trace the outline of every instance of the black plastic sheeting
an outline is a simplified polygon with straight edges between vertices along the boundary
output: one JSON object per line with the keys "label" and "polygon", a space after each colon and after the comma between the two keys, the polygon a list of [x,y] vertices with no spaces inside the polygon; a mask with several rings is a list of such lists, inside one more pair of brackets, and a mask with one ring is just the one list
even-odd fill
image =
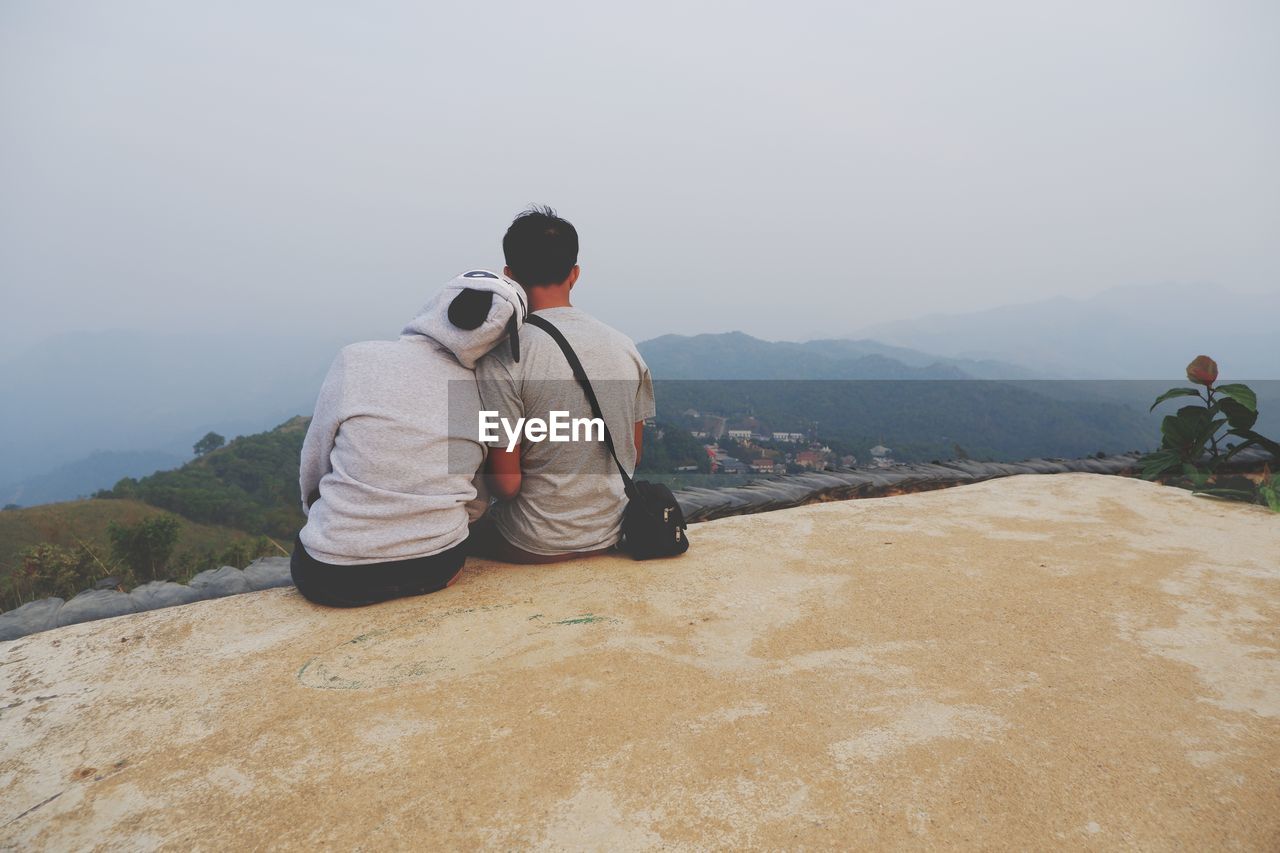
{"label": "black plastic sheeting", "polygon": [[[1090,473],[1113,475],[1135,474],[1141,453],[1075,459],[1034,459],[1013,463],[952,460],[942,462],[894,465],[886,468],[851,468],[767,478],[743,486],[720,489],[689,488],[675,492],[687,521],[696,522],[731,516],[764,512],[812,503],[936,489],[1022,474]],[[1272,457],[1257,447],[1239,453],[1224,470],[1256,469]]]}
{"label": "black plastic sheeting", "polygon": [[[955,460],[924,464],[900,464],[885,468],[858,468],[806,473],[762,479],[743,486],[719,489],[689,488],[675,492],[687,521],[694,522],[794,507],[810,503],[936,489],[1022,474],[1092,473],[1118,476],[1135,473],[1141,453],[1077,459],[1035,459],[1014,463],[1002,463]],[[0,615],[0,641],[11,640],[53,628],[258,590],[292,585],[288,557],[261,558],[242,570],[228,566],[199,573],[186,585],[163,581],[144,584],[127,593],[116,590],[86,590],[68,601],[58,598],[40,599]],[[1265,452],[1254,447],[1239,454],[1229,466],[1231,470],[1255,469],[1272,458]]]}
{"label": "black plastic sheeting", "polygon": [[66,602],[59,597],[34,601],[0,615],[0,641],[11,640],[49,629],[133,613],[157,609],[240,593],[292,585],[288,557],[270,557],[259,559],[243,570],[228,566],[199,573],[186,585],[165,581],[150,582],[139,586],[127,593],[117,590],[85,590]]}
{"label": "black plastic sheeting", "polygon": [[743,486],[720,489],[690,488],[675,492],[687,520],[693,522],[793,507],[815,502],[879,496],[890,493],[920,491],[978,482],[1011,475],[1080,472],[1115,475],[1133,472],[1139,453],[1115,456],[1067,460],[1034,459],[1016,463],[992,463],[963,460],[921,464],[902,464],[884,468],[857,468],[805,473],[759,480]]}

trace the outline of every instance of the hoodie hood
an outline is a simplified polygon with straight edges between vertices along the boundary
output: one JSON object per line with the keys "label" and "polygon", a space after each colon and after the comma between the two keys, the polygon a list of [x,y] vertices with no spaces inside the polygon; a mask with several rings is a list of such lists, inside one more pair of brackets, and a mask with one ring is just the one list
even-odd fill
{"label": "hoodie hood", "polygon": [[429,300],[417,316],[406,325],[401,334],[402,338],[422,337],[431,339],[451,351],[463,367],[474,369],[476,362],[505,339],[509,340],[514,360],[519,361],[519,331],[528,313],[527,296],[522,288],[513,280],[487,270],[471,270],[454,278]]}

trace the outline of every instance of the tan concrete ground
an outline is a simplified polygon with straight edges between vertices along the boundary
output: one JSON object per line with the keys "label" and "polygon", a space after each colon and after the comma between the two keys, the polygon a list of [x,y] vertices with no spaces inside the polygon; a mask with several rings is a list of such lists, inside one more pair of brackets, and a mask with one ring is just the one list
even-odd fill
{"label": "tan concrete ground", "polygon": [[477,564],[443,594],[355,611],[321,611],[290,590],[277,590],[67,628],[0,645],[0,843],[14,849],[501,847],[554,849],[856,847],[1280,849],[1280,518],[1259,508],[1222,504],[1135,480],[1087,475],[1019,477],[927,494],[822,505],[696,526],[693,551],[683,560],[646,564],[610,558],[529,569]]}

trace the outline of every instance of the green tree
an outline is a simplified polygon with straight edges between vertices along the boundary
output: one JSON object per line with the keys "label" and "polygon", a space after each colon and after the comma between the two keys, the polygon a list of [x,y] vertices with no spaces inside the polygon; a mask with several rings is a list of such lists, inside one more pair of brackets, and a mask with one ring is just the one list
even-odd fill
{"label": "green tree", "polygon": [[226,437],[211,431],[193,445],[193,450],[196,456],[203,456],[212,451],[220,448],[226,444]]}
{"label": "green tree", "polygon": [[167,567],[182,527],[178,519],[170,515],[157,515],[130,525],[113,522],[107,527],[113,555],[130,569],[138,579],[145,581],[157,580]]}
{"label": "green tree", "polygon": [[685,428],[669,424],[645,425],[642,452],[639,468],[641,472],[668,473],[679,467],[695,465],[701,473],[709,473],[710,463],[701,441],[693,438]]}

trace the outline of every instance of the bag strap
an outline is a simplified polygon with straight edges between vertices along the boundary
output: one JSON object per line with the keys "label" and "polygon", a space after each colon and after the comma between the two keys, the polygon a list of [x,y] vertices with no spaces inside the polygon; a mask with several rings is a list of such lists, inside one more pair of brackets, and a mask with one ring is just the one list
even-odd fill
{"label": "bag strap", "polygon": [[535,313],[530,313],[525,322],[541,329],[549,335],[560,347],[587,399],[592,411],[593,416],[599,419],[603,426],[604,441],[624,482],[625,493],[629,496],[633,496],[633,480],[619,460],[607,422],[603,415],[597,398],[578,356],[560,330],[549,321]]}

